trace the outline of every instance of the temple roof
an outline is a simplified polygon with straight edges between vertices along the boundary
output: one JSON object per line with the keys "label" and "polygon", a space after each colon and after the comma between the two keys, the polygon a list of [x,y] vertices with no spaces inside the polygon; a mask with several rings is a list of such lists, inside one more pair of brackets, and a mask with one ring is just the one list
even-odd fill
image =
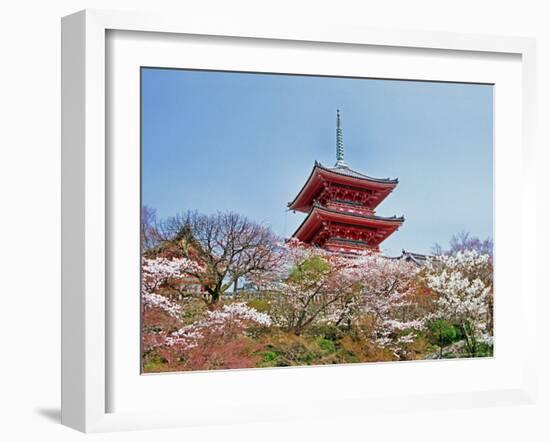
{"label": "temple roof", "polygon": [[398,260],[403,260],[414,263],[417,265],[424,265],[428,259],[433,256],[407,251],[403,249],[401,255],[393,257],[388,257],[389,259]]}
{"label": "temple roof", "polygon": [[315,166],[328,171],[335,173],[374,182],[388,184],[398,184],[398,179],[382,178],[375,178],[356,171],[352,169],[347,166],[343,166],[327,167],[323,165],[319,162],[315,160]]}
{"label": "temple roof", "polygon": [[304,211],[309,210],[324,181],[329,181],[362,189],[375,189],[380,194],[375,198],[373,208],[379,204],[395,187],[398,183],[398,179],[385,179],[373,178],[358,172],[346,166],[327,167],[316,161],[308,178],[303,186],[294,199],[294,200],[288,203],[288,207],[293,210]]}

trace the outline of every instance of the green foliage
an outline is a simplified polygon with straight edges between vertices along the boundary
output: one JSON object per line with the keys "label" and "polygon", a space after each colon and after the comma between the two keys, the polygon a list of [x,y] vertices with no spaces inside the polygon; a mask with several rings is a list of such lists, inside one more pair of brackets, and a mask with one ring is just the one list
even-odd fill
{"label": "green foliage", "polygon": [[330,270],[330,264],[323,258],[319,256],[315,256],[304,261],[294,268],[289,277],[289,281],[297,283],[305,279],[316,279],[320,277]]}
{"label": "green foliage", "polygon": [[309,351],[306,341],[299,338],[295,339],[282,340],[274,344],[273,350],[277,355],[276,362],[276,366],[308,365],[310,364],[313,359],[313,355]]}
{"label": "green foliage", "polygon": [[493,355],[493,346],[489,344],[485,343],[478,343],[476,347],[476,351],[475,352],[474,357],[492,357]]}
{"label": "green foliage", "polygon": [[275,361],[277,359],[278,355],[276,352],[271,351],[267,351],[263,353],[263,359],[262,357],[263,362],[267,362],[267,363]]}
{"label": "green foliage", "polygon": [[144,327],[144,333],[149,333],[153,334],[162,332],[162,327],[158,326],[154,326],[150,327]]}
{"label": "green foliage", "polygon": [[[297,336],[292,333],[279,333],[279,334],[267,336],[267,341],[261,354],[262,359],[257,366],[264,367],[307,365],[326,363],[321,361],[324,355],[329,355],[334,346],[333,342],[322,339],[310,337]],[[320,341],[324,342],[319,345]]]}
{"label": "green foliage", "polygon": [[431,333],[431,337],[435,344],[444,346],[455,342],[460,339],[460,334],[458,328],[448,322],[444,320],[436,320],[430,324],[429,329]]}
{"label": "green foliage", "polygon": [[311,333],[305,335],[297,336],[290,332],[269,335],[263,337],[264,341],[263,349],[259,352],[261,359],[256,366],[261,367],[278,367],[304,365],[320,365],[363,362],[390,360],[394,359],[393,352],[385,352],[370,345],[365,345],[364,339],[352,339],[348,334],[343,334],[333,341],[317,334]]}
{"label": "green foliage", "polygon": [[261,299],[259,299],[255,298],[257,299],[252,299],[246,302],[248,306],[257,310],[264,313],[269,312],[271,308],[270,304],[267,300]]}
{"label": "green foliage", "polygon": [[446,347],[461,340],[462,338],[462,334],[459,328],[453,324],[452,324],[447,321],[439,319],[434,321],[428,325],[428,332],[427,336],[430,343],[438,347],[438,358],[451,358],[455,357],[454,352],[445,352]]}
{"label": "green foliage", "polygon": [[332,353],[336,352],[336,347],[334,342],[330,340],[322,338],[317,339],[317,344],[320,349],[328,353]]}
{"label": "green foliage", "polygon": [[161,372],[166,370],[167,364],[167,360],[155,354],[148,354],[144,359],[143,367],[143,371],[147,373],[156,373]]}
{"label": "green foliage", "polygon": [[315,336],[319,336],[327,340],[333,341],[335,342],[342,338],[344,334],[340,328],[334,325],[330,324],[323,324],[323,325],[312,327],[310,335]]}

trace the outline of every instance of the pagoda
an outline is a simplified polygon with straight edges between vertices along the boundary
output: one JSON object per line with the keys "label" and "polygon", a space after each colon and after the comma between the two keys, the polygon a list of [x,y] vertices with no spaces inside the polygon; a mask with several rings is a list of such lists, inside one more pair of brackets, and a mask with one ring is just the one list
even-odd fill
{"label": "pagoda", "polygon": [[307,216],[292,236],[302,242],[320,247],[329,251],[344,253],[354,253],[368,251],[379,252],[381,243],[399,228],[404,223],[404,217],[382,217],[375,214],[375,209],[394,189],[398,183],[397,179],[385,179],[373,178],[351,169],[344,160],[343,134],[339,109],[336,120],[336,163],[334,167],[326,167],[316,161],[307,181],[292,202],[288,203],[289,210],[307,213]]}

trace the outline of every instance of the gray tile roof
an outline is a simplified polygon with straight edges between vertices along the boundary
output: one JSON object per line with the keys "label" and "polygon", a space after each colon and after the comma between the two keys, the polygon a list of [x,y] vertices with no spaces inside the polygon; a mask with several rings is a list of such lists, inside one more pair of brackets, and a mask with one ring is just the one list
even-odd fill
{"label": "gray tile roof", "polygon": [[428,255],[402,250],[402,254],[398,256],[394,257],[388,257],[389,259],[400,260],[404,260],[406,261],[415,263],[415,264],[420,266],[425,264],[428,259],[432,257],[431,255]]}
{"label": "gray tile roof", "polygon": [[327,167],[316,161],[315,165],[320,168],[331,172],[356,178],[365,179],[372,181],[381,183],[396,184],[398,183],[398,179],[382,178],[374,178],[356,171],[346,166]]}

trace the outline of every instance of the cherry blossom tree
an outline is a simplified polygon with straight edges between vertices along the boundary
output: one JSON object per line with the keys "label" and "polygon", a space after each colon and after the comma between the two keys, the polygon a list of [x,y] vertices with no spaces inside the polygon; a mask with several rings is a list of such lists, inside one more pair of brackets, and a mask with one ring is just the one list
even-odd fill
{"label": "cherry blossom tree", "polygon": [[255,309],[248,306],[244,303],[234,303],[225,305],[220,309],[206,312],[203,318],[172,333],[166,340],[166,345],[179,348],[184,351],[198,346],[200,342],[208,336],[222,336],[226,339],[242,332],[252,325],[267,327],[271,326],[272,320],[268,314],[260,312]]}
{"label": "cherry blossom tree", "polygon": [[[279,340],[283,350],[285,341],[302,345],[307,353],[321,338],[333,340],[332,360],[343,360],[349,352],[358,360],[412,359],[433,349],[418,337],[421,330],[436,332],[441,354],[450,339],[464,339],[464,346],[470,356],[478,355],[487,348],[480,343],[492,343],[492,257],[474,249],[429,258],[424,266],[370,252],[346,255],[330,252],[292,240],[280,245],[270,232],[239,217],[220,220],[186,218],[177,233],[168,235],[164,230],[161,244],[145,252],[142,261],[143,356],[146,363],[159,364],[160,369],[203,369],[248,367],[262,364],[266,346]],[[239,276],[259,288],[248,305],[221,296]],[[201,293],[186,292],[185,286],[190,280],[205,288]],[[457,336],[448,338],[442,326],[448,324],[457,329]],[[217,301],[213,301],[213,292],[218,293]]]}
{"label": "cherry blossom tree", "polygon": [[203,215],[192,211],[183,215],[170,218],[161,223],[159,230],[163,240],[163,246],[172,255],[200,262],[200,271],[187,270],[186,274],[196,279],[208,295],[208,301],[213,309],[229,288],[233,286],[242,278],[246,278],[255,273],[270,271],[278,265],[277,238],[269,228],[253,222],[242,216],[234,213],[219,213],[212,215]]}
{"label": "cherry blossom tree", "polygon": [[172,301],[164,296],[153,293],[144,293],[142,296],[142,304],[144,309],[158,309],[162,310],[172,317],[178,319],[182,312],[182,306]]}
{"label": "cherry blossom tree", "polygon": [[436,309],[432,317],[439,320],[445,320],[458,326],[464,336],[466,348],[470,356],[475,356],[477,348],[481,342],[492,343],[492,331],[489,320],[492,292],[492,280],[486,280],[487,274],[492,274],[492,260],[488,254],[481,254],[475,250],[468,250],[451,256],[445,255],[428,260],[424,277],[427,286],[438,295],[434,302]]}
{"label": "cherry blossom tree", "polygon": [[283,246],[285,259],[278,275],[272,279],[270,289],[282,294],[283,306],[276,319],[280,324],[300,335],[306,327],[319,322],[331,323],[337,326],[347,324],[350,328],[362,315],[368,315],[373,318],[369,337],[379,346],[383,347],[410,342],[412,335],[405,332],[420,329],[424,323],[418,319],[411,319],[412,313],[409,289],[418,269],[415,265],[404,261],[385,258],[378,254],[371,253],[349,256],[328,252],[315,247],[306,246],[293,240]]}
{"label": "cherry blossom tree", "polygon": [[343,304],[346,297],[351,296],[354,282],[352,278],[347,276],[345,269],[352,262],[348,258],[313,247],[305,246],[294,239],[280,246],[280,266],[270,273],[251,274],[257,285],[265,290],[279,294],[273,300],[273,304],[278,304],[274,310],[275,321],[281,326],[292,331],[297,335],[301,335],[304,329],[317,321],[327,317],[332,306],[339,302]]}
{"label": "cherry blossom tree", "polygon": [[166,293],[175,292],[188,296],[193,294],[181,289],[181,285],[182,279],[185,279],[192,275],[199,275],[203,270],[202,266],[195,261],[185,258],[167,258],[162,256],[158,256],[154,258],[142,258],[142,265],[141,267],[142,281],[141,287],[143,299],[149,299],[153,294],[157,296],[163,295],[161,291]]}
{"label": "cherry blossom tree", "polygon": [[193,322],[167,334],[160,334],[149,338],[147,350],[152,350],[161,355],[172,364],[178,364],[186,369],[200,369],[249,367],[257,357],[253,355],[249,348],[250,339],[246,340],[249,333],[253,336],[256,330],[265,330],[273,324],[268,314],[257,311],[243,303],[232,303],[215,310],[207,310],[202,317],[197,319]]}
{"label": "cherry blossom tree", "polygon": [[198,264],[185,258],[170,259],[165,257],[157,257],[155,258],[142,258],[141,274],[142,276],[141,291],[143,327],[143,334],[142,338],[144,351],[147,351],[164,344],[166,338],[171,329],[181,326],[181,316],[183,312],[182,304],[174,301],[169,295],[174,292],[170,288],[176,286],[189,270],[195,272],[200,271]]}
{"label": "cherry blossom tree", "polygon": [[416,332],[424,328],[424,319],[419,316],[412,298],[414,287],[414,279],[418,271],[418,267],[412,263],[396,259],[389,259],[378,254],[371,254],[359,258],[356,264],[361,270],[361,311],[372,318],[372,322],[369,332],[369,337],[378,347],[387,348],[393,351],[397,357],[403,356],[404,348],[414,340]]}

